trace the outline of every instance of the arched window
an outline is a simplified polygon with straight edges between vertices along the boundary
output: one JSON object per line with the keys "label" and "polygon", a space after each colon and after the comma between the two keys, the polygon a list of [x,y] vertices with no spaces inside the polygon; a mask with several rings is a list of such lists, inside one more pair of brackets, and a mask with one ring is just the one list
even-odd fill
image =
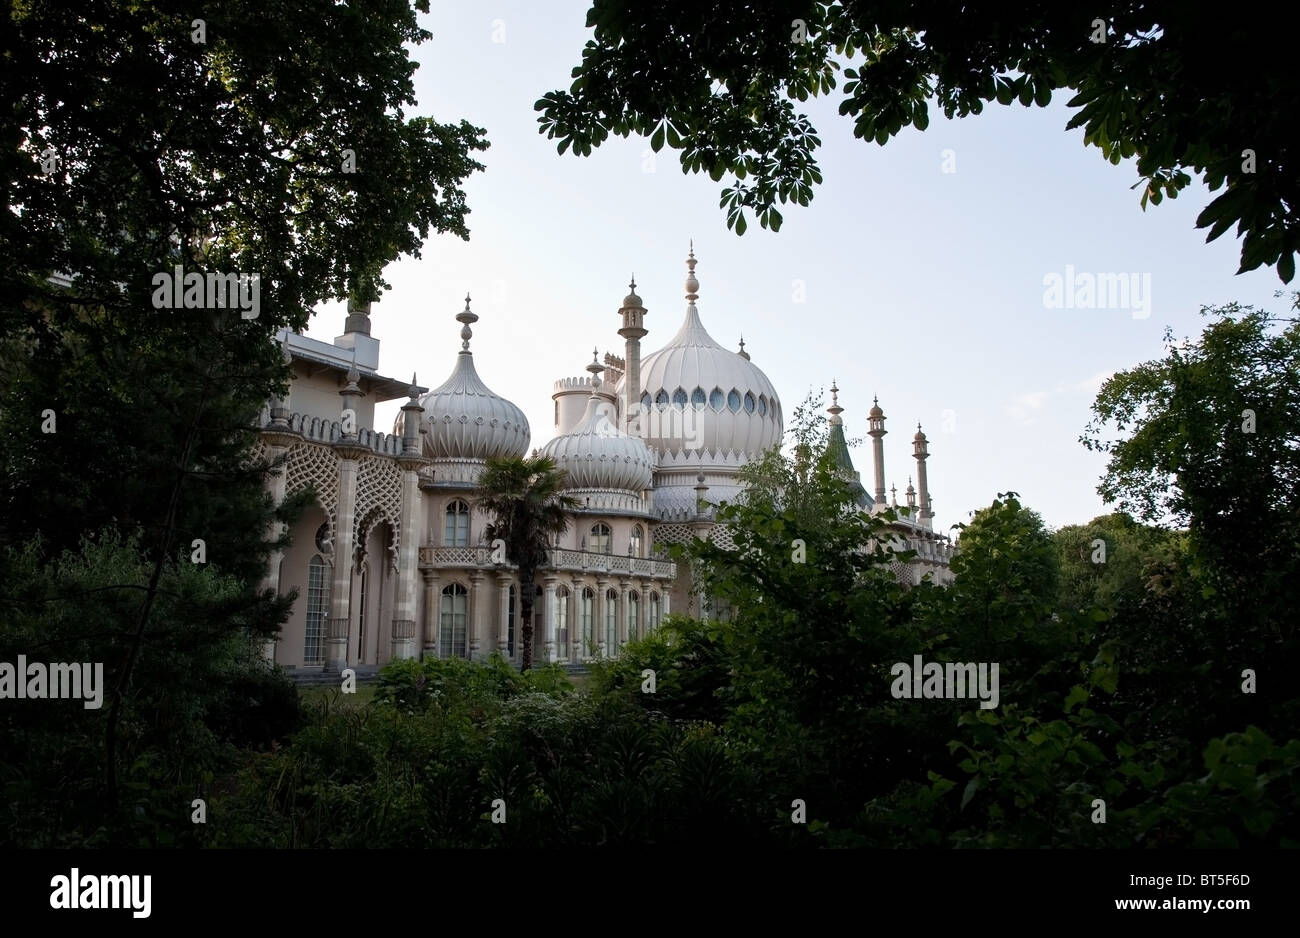
{"label": "arched window", "polygon": [[555,625],[556,645],[556,653],[558,657],[566,657],[569,637],[568,628],[568,619],[569,593],[568,589],[562,586],[556,590],[556,621]]}
{"label": "arched window", "polygon": [[733,413],[739,411],[741,406],[741,399],[739,394],[734,388],[729,392],[727,400],[728,407]]}
{"label": "arched window", "polygon": [[752,414],[756,407],[756,401],[754,395],[748,391],[744,398],[744,408],[746,412]]}
{"label": "arched window", "polygon": [[595,593],[589,588],[583,588],[581,596],[579,615],[582,646],[580,652],[585,655],[590,654],[595,637],[594,607]]}
{"label": "arched window", "polygon": [[554,410],[555,412],[554,423],[557,428],[559,424],[559,404],[558,400],[555,401]]}
{"label": "arched window", "polygon": [[758,399],[758,411],[761,416],[765,416],[767,411],[766,399],[764,395],[760,395]]}
{"label": "arched window", "polygon": [[680,387],[673,392],[673,404],[677,407],[684,407],[687,402],[687,395],[684,389],[680,388]]}
{"label": "arched window", "polygon": [[607,655],[612,656],[617,648],[617,607],[618,595],[616,590],[607,590],[605,612],[606,642]]}
{"label": "arched window", "polygon": [[649,614],[649,630],[652,632],[658,629],[661,621],[661,602],[660,595],[656,592],[650,593],[648,616]]}
{"label": "arched window", "polygon": [[509,588],[508,593],[507,621],[506,625],[507,645],[507,655],[513,659],[515,652],[515,629],[516,613],[517,591],[516,586],[512,584]]}
{"label": "arched window", "polygon": [[463,586],[453,583],[443,589],[441,597],[440,634],[439,652],[441,657],[466,657],[467,592]]}
{"label": "arched window", "polygon": [[369,566],[367,562],[363,565],[360,583],[359,597],[358,638],[357,661],[364,662],[365,641],[364,637],[367,613],[367,599],[369,580]]}
{"label": "arched window", "polygon": [[724,394],[719,388],[715,388],[710,394],[709,401],[710,407],[715,411],[721,411],[724,406],[725,398]]}
{"label": "arched window", "polygon": [[304,665],[318,665],[324,663],[324,647],[325,627],[328,605],[328,588],[325,563],[320,555],[314,555],[309,562],[308,578],[306,623],[304,649]]}
{"label": "arched window", "polygon": [[596,523],[591,529],[589,545],[591,552],[607,554],[611,553],[611,529],[605,523]]}
{"label": "arched window", "polygon": [[659,409],[662,410],[668,405],[669,399],[666,390],[661,389],[656,394],[654,400]]}
{"label": "arched window", "polygon": [[463,547],[468,546],[469,540],[469,509],[465,502],[459,500],[455,500],[447,505],[445,512],[444,546]]}
{"label": "arched window", "polygon": [[641,557],[642,529],[640,525],[634,525],[631,532],[630,541],[630,556],[637,558]]}
{"label": "arched window", "polygon": [[635,592],[629,592],[628,597],[628,641],[636,640],[639,636],[638,632],[639,618],[639,594]]}
{"label": "arched window", "polygon": [[703,408],[707,401],[707,397],[704,391],[701,387],[697,387],[692,393],[691,400],[692,405],[698,408]]}
{"label": "arched window", "polygon": [[648,390],[641,395],[641,406],[643,411],[648,411],[651,405],[652,400]]}

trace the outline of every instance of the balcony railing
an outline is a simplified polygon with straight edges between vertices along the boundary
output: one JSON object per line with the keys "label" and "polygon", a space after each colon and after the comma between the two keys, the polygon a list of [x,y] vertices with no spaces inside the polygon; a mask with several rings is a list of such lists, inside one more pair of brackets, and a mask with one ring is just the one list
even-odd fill
{"label": "balcony railing", "polygon": [[[627,576],[635,575],[671,579],[676,577],[676,563],[659,560],[560,548],[548,550],[543,569]],[[492,550],[489,546],[455,547],[422,546],[419,550],[419,563],[421,567],[443,568],[451,567],[512,569],[514,564],[492,564],[491,559]]]}

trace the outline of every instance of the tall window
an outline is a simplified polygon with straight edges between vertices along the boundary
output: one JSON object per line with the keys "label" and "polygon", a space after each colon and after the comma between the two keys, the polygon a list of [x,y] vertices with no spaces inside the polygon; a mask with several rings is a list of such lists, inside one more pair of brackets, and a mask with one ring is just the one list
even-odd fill
{"label": "tall window", "polygon": [[579,615],[582,647],[582,654],[587,654],[594,640],[594,602],[595,596],[594,591],[588,588],[582,589]]}
{"label": "tall window", "polygon": [[441,601],[440,636],[440,655],[445,658],[450,657],[466,657],[467,592],[464,587],[458,584],[450,584],[442,590]]}
{"label": "tall window", "polygon": [[617,603],[618,595],[616,591],[611,589],[607,592],[605,613],[606,631],[606,644],[607,654],[612,656],[617,648]]}
{"label": "tall window", "polygon": [[656,592],[651,592],[649,602],[649,630],[653,632],[658,629],[661,619],[661,602],[660,595]]}
{"label": "tall window", "polygon": [[463,501],[455,500],[448,504],[445,513],[444,546],[464,547],[469,545],[469,508]]}
{"label": "tall window", "polygon": [[628,640],[631,641],[638,638],[639,605],[639,595],[635,592],[629,592],[628,597]]}
{"label": "tall window", "polygon": [[508,601],[507,622],[506,626],[507,634],[507,648],[508,656],[513,658],[515,651],[515,628],[517,593],[516,586],[510,585],[508,592]]}
{"label": "tall window", "polygon": [[566,587],[559,587],[556,592],[556,653],[558,657],[564,657],[567,651],[568,637],[568,614],[569,593]]}
{"label": "tall window", "polygon": [[326,566],[320,555],[314,555],[309,564],[307,598],[307,607],[304,652],[304,665],[324,664],[324,655],[325,620],[328,606],[328,589],[326,577]]}
{"label": "tall window", "polygon": [[641,557],[642,529],[640,525],[634,525],[630,537],[630,555],[634,557]]}
{"label": "tall window", "polygon": [[364,633],[366,624],[367,602],[369,571],[368,565],[363,567],[360,583],[359,602],[359,617],[358,640],[357,660],[364,663]]}
{"label": "tall window", "polygon": [[590,550],[597,553],[603,553],[607,554],[611,552],[611,530],[605,523],[597,523],[591,527],[590,544]]}

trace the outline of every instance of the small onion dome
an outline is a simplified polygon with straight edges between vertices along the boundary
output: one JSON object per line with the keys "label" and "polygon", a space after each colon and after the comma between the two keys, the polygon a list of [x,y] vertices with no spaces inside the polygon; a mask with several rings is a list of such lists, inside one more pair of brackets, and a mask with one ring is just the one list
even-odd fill
{"label": "small onion dome", "polygon": [[470,311],[468,296],[465,310],[455,317],[464,324],[461,331],[462,347],[450,376],[443,384],[425,394],[419,401],[425,410],[422,423],[427,433],[429,455],[435,458],[466,459],[482,459],[523,456],[528,450],[531,434],[526,416],[518,406],[490,390],[478,375],[469,346],[470,326],[478,317]]}
{"label": "small onion dome", "polygon": [[636,287],[634,274],[629,285],[630,291],[628,295],[623,299],[623,307],[639,307],[643,305],[642,300],[636,293]]}
{"label": "small onion dome", "polygon": [[651,487],[655,462],[653,455],[641,439],[621,432],[610,418],[612,407],[605,401],[592,395],[582,420],[571,432],[555,438],[542,447],[541,454],[552,458],[566,474],[565,489],[613,489],[639,493]]}
{"label": "small onion dome", "polygon": [[883,416],[883,410],[879,407],[877,398],[873,396],[873,406],[869,412],[869,416],[874,417],[879,417]]}
{"label": "small onion dome", "polygon": [[921,426],[918,422],[917,428],[917,432],[914,436],[914,441],[923,442],[927,439],[925,435],[921,430]]}

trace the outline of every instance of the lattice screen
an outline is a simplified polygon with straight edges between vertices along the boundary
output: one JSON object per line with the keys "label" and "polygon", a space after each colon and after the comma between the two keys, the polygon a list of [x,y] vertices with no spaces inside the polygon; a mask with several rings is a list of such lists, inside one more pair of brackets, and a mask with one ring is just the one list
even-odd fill
{"label": "lattice screen", "polygon": [[364,545],[371,527],[381,519],[388,521],[393,528],[395,544],[400,543],[399,534],[402,470],[394,460],[375,457],[362,457],[358,467],[356,486],[356,523],[354,544]]}
{"label": "lattice screen", "polygon": [[336,455],[332,448],[310,444],[295,444],[290,451],[284,469],[286,476],[286,496],[303,487],[309,482],[314,482],[321,506],[329,517],[332,531],[337,508],[338,488],[338,468]]}

